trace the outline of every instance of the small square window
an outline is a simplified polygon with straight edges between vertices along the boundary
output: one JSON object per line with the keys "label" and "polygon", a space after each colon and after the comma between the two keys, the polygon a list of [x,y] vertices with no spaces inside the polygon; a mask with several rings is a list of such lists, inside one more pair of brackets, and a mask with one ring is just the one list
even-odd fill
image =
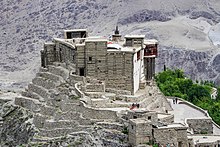
{"label": "small square window", "polygon": [[151,120],[151,116],[148,116],[148,120]]}
{"label": "small square window", "polygon": [[92,61],[92,57],[89,57],[89,61]]}

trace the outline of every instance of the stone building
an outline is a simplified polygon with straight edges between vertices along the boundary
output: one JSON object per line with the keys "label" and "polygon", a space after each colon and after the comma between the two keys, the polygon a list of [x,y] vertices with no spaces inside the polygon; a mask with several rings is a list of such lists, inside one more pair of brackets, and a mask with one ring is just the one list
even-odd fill
{"label": "stone building", "polygon": [[78,75],[88,77],[95,78],[105,82],[107,88],[111,88],[129,91],[133,94],[140,88],[144,88],[147,80],[151,80],[155,73],[155,59],[157,56],[157,50],[158,42],[155,40],[145,40],[145,35],[126,35],[123,39],[119,32],[118,27],[116,27],[115,34],[113,35],[111,40],[105,38],[99,37],[88,37],[88,33],[85,29],[67,30],[64,31],[64,39],[54,38],[53,43],[46,43],[44,46],[44,50],[41,51],[41,56],[42,66],[45,67],[55,62],[62,62],[67,64],[74,69],[72,72]]}

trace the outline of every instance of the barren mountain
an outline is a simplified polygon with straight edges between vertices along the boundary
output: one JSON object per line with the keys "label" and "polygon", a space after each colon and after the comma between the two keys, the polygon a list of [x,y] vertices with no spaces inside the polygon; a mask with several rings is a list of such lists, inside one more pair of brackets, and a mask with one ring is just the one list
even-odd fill
{"label": "barren mountain", "polygon": [[171,68],[182,68],[190,76],[195,79],[212,80],[216,81],[216,83],[220,83],[220,77],[219,73],[220,69],[220,56],[219,52],[220,36],[220,1],[216,0],[186,0],[182,1],[174,0],[105,0],[27,0],[4,0],[0,2],[0,53],[1,57],[0,64],[0,85],[1,89],[7,89],[23,87],[33,78],[40,65],[40,58],[39,54],[44,42],[52,40],[52,37],[62,37],[63,29],[88,28],[90,35],[109,36],[113,31],[117,24],[122,34],[144,34],[149,39],[154,38],[159,40],[160,46],[159,57],[157,60],[157,71],[161,71],[164,64]]}

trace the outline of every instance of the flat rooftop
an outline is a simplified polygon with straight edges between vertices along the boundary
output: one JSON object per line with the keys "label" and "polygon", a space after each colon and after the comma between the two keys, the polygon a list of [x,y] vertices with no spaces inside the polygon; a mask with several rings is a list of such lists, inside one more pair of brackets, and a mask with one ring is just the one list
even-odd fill
{"label": "flat rooftop", "polygon": [[194,135],[196,136],[191,135],[193,136],[188,136],[188,138],[193,139],[194,143],[194,144],[201,143],[213,143],[219,141],[220,141],[220,135]]}
{"label": "flat rooftop", "polygon": [[124,38],[141,38],[141,39],[145,38],[145,35],[125,35]]}
{"label": "flat rooftop", "polygon": [[87,37],[85,41],[86,42],[105,42],[109,41],[105,38],[101,36],[89,36],[91,37]]}
{"label": "flat rooftop", "polygon": [[172,123],[174,124],[170,124],[165,126],[158,127],[158,129],[162,129],[173,128],[182,128],[186,129],[188,128],[184,125],[180,123]]}
{"label": "flat rooftop", "polygon": [[136,118],[138,119],[130,119],[131,122],[135,124],[140,124],[152,122],[150,120],[141,118]]}
{"label": "flat rooftop", "polygon": [[143,48],[141,46],[137,47],[123,46],[119,44],[113,43],[109,43],[107,46],[107,48],[111,48],[107,50],[110,52],[137,52]]}
{"label": "flat rooftop", "polygon": [[154,39],[150,39],[148,40],[144,40],[144,44],[147,45],[151,45],[158,44],[158,41]]}
{"label": "flat rooftop", "polygon": [[64,30],[64,32],[80,32],[87,31],[87,29],[72,29],[68,30]]}

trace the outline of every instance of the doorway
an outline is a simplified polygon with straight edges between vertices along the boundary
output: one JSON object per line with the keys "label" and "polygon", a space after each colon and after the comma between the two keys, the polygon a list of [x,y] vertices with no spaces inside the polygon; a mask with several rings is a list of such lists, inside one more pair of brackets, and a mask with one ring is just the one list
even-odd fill
{"label": "doorway", "polygon": [[79,75],[81,76],[85,76],[84,68],[79,68]]}

